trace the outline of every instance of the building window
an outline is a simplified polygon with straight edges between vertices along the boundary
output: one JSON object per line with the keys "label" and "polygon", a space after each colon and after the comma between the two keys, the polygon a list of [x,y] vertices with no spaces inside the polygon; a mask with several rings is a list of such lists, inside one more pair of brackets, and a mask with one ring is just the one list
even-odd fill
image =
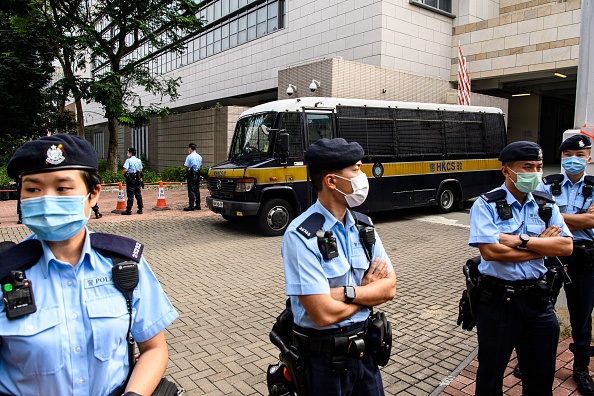
{"label": "building window", "polygon": [[452,13],[452,0],[409,0],[410,4],[418,5],[424,8],[431,9],[438,11],[441,11],[447,15]]}
{"label": "building window", "polygon": [[144,160],[148,160],[148,125],[146,125],[141,127],[133,128],[131,132],[131,147],[135,148],[137,151],[136,157],[141,158],[142,155],[144,155]]}
{"label": "building window", "polygon": [[93,141],[95,150],[99,158],[105,158],[104,149],[104,132],[95,132],[93,136]]}

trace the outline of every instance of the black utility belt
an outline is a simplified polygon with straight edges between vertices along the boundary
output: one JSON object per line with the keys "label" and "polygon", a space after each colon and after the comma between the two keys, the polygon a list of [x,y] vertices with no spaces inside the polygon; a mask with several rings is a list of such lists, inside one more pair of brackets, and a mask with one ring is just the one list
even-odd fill
{"label": "black utility belt", "polygon": [[350,354],[351,343],[357,343],[357,339],[361,340],[363,349],[359,352],[364,352],[364,344],[363,339],[366,333],[366,323],[348,326],[338,329],[322,330],[308,329],[295,325],[293,332],[293,341],[299,350],[304,350],[313,354],[321,354],[326,353],[344,355]]}
{"label": "black utility belt", "polygon": [[561,257],[562,261],[570,266],[572,270],[582,271],[594,269],[594,241],[580,240],[582,241],[573,241],[573,251],[571,256]]}
{"label": "black utility belt", "polygon": [[497,278],[490,276],[481,275],[481,280],[483,292],[487,292],[493,296],[491,297],[505,299],[513,297],[517,298],[528,297],[535,295],[540,295],[546,287],[547,283],[544,277],[537,279],[510,281]]}

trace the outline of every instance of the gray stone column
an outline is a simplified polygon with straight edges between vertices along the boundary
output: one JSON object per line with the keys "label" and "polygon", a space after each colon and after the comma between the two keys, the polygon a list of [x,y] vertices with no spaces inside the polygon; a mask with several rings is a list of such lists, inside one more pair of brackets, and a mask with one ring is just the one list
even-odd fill
{"label": "gray stone column", "polygon": [[[594,59],[590,58],[594,56],[594,0],[582,0],[580,42],[576,97],[576,106],[574,123],[574,127],[579,130],[585,123],[590,127],[594,126]],[[588,128],[588,132],[591,133],[591,128]]]}

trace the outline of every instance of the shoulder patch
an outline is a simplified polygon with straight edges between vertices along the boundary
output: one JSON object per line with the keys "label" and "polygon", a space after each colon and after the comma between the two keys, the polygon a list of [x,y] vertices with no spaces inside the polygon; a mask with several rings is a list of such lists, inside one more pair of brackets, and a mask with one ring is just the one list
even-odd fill
{"label": "shoulder patch", "polygon": [[132,239],[125,237],[111,234],[99,233],[91,233],[90,236],[91,246],[97,250],[116,254],[126,259],[134,261],[138,263],[142,254],[144,246],[143,244]]}
{"label": "shoulder patch", "polygon": [[588,185],[594,186],[594,176],[589,175],[585,175],[587,176],[584,176],[584,183]]}
{"label": "shoulder patch", "polygon": [[544,183],[548,185],[552,184],[556,182],[560,182],[564,180],[564,175],[562,174],[553,174],[543,177],[543,179]]}
{"label": "shoulder patch", "polygon": [[507,193],[505,190],[501,189],[497,189],[497,190],[482,194],[481,197],[483,199],[487,202],[494,202],[500,199],[504,199],[507,197]]}
{"label": "shoulder patch", "polygon": [[533,191],[532,193],[534,197],[536,200],[541,199],[547,202],[548,203],[555,203],[556,201],[554,196],[545,192],[539,191]]}
{"label": "shoulder patch", "polygon": [[0,279],[2,279],[12,271],[15,270],[25,270],[36,264],[43,254],[43,249],[40,241],[36,239],[30,239],[17,244],[13,244],[11,247],[9,243],[3,242],[2,244],[5,249],[0,254]]}
{"label": "shoulder patch", "polygon": [[356,220],[358,222],[363,224],[363,225],[372,227],[374,226],[372,221],[370,217],[359,212],[353,211],[351,211],[351,213]]}
{"label": "shoulder patch", "polygon": [[313,213],[308,217],[297,227],[297,231],[309,239],[315,236],[317,231],[321,228],[325,220],[324,216],[320,213]]}

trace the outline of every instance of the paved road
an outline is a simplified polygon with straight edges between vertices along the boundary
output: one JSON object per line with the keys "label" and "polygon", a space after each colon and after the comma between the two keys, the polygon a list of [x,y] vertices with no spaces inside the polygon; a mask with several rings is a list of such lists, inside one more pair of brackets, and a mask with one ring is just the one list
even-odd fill
{"label": "paved road", "polygon": [[[179,319],[167,330],[171,357],[166,373],[185,387],[188,395],[266,395],[265,372],[267,365],[274,362],[278,352],[268,340],[268,333],[275,318],[284,305],[284,281],[280,251],[281,238],[265,238],[256,233],[250,224],[240,226],[205,213],[200,216],[151,219],[139,216],[121,222],[116,215],[112,221],[91,222],[89,227],[96,231],[126,235],[144,242],[146,256],[180,315]],[[466,228],[405,218],[403,212],[376,215],[376,226],[396,269],[398,279],[396,300],[382,306],[393,323],[396,339],[390,364],[382,370],[387,395],[429,395],[475,348],[475,335],[454,327],[457,301],[462,287],[461,263],[474,252],[465,244],[469,233]],[[3,239],[20,240],[27,232],[24,226],[0,228]],[[176,217],[178,211],[171,211],[171,217]]]}

